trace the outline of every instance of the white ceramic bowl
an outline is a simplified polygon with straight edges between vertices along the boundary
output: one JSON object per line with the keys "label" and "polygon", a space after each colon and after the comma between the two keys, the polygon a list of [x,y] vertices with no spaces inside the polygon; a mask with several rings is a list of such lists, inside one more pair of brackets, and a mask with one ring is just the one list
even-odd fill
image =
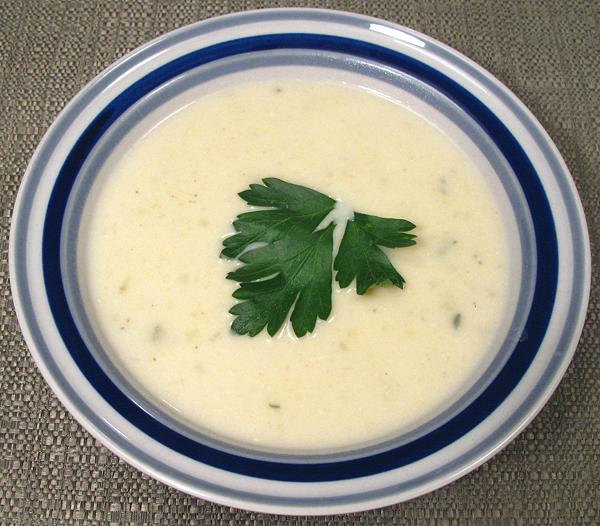
{"label": "white ceramic bowl", "polygon": [[[276,513],[321,514],[364,510],[409,499],[437,488],[469,472],[501,449],[534,417],[557,386],[573,354],[582,328],[590,288],[590,253],[585,220],[574,184],[560,155],[541,126],[517,98],[487,72],[458,53],[424,35],[384,21],[332,11],[290,9],[239,13],[206,21],[174,31],[134,51],[99,75],[70,102],[44,137],[29,166],[15,206],[10,242],[10,270],[14,301],[25,339],[42,373],[59,398],[84,427],[119,456],[150,475],[188,493],[236,507]],[[241,78],[266,77],[283,71],[292,76],[314,76],[371,86],[405,102],[453,135],[486,166],[487,176],[503,198],[515,227],[519,266],[511,321],[496,356],[475,385],[453,406],[416,430],[375,446],[324,455],[285,455],[247,449],[203,436],[155,408],[120,375],[96,339],[84,308],[77,272],[77,242],[82,211],[95,179],[117,152],[138,136],[139,130],[196,96]]]}

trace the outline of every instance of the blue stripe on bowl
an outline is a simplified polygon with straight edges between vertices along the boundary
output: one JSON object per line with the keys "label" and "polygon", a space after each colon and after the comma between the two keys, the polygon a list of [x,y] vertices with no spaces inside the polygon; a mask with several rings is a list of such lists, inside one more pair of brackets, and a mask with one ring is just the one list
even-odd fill
{"label": "blue stripe on bowl", "polygon": [[[196,460],[232,472],[274,480],[314,482],[345,479],[374,474],[406,465],[426,457],[458,439],[477,425],[502,403],[522,377],[531,363],[546,332],[556,293],[558,262],[556,233],[548,201],[538,176],[522,148],[502,122],[482,103],[462,87],[436,70],[406,55],[376,45],[341,37],[307,34],[279,34],[243,38],[208,47],[181,57],[153,71],[123,92],[102,110],[77,141],[61,169],[51,196],[44,225],[43,242],[43,269],[51,310],[66,346],[87,379],[113,408],[148,435],[171,449]],[[448,422],[424,436],[394,449],[366,457],[338,462],[304,464],[291,462],[274,462],[243,457],[207,446],[175,432],[145,412],[120,391],[99,366],[85,345],[69,310],[60,270],[60,238],[67,201],[75,180],[85,160],[103,133],[136,101],[163,83],[192,68],[223,58],[239,54],[274,49],[317,49],[349,54],[390,66],[405,72],[431,85],[454,101],[485,130],[511,165],[525,194],[533,219],[539,263],[532,306],[525,327],[527,339],[518,343],[514,351],[496,378],[474,402]]]}

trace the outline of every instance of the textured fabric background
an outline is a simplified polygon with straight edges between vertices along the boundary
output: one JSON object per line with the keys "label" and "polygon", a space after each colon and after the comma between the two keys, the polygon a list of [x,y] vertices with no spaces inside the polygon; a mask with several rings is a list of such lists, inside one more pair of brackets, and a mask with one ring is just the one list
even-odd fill
{"label": "textured fabric background", "polygon": [[[508,0],[493,2],[350,0],[301,3],[283,3],[243,0],[168,1],[0,1],[0,525],[116,524],[121,525],[164,524],[327,525],[416,524],[600,524],[600,381],[598,252],[600,229],[600,145],[600,5],[593,1]],[[588,318],[576,356],[558,390],[534,422],[513,443],[479,469],[443,489],[410,502],[360,514],[320,518],[280,517],[244,512],[195,499],[148,478],[107,451],[73,420],[43,381],[24,344],[12,306],[7,265],[10,215],[21,177],[37,143],[60,110],[83,85],[124,53],[171,29],[212,16],[245,9],[286,5],[329,7],[373,15],[425,32],[471,57],[509,86],[529,107],[554,139],[574,176],[586,210],[592,240],[595,268]]]}

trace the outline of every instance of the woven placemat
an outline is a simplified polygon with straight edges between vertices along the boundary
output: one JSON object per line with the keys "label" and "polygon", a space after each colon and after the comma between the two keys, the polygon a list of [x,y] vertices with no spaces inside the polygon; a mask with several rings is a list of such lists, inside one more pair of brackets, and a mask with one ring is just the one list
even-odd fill
{"label": "woven placemat", "polygon": [[37,370],[22,339],[11,300],[7,265],[10,216],[20,180],[37,143],[58,112],[81,87],[117,58],[150,39],[179,26],[232,11],[273,6],[319,6],[358,12],[387,19],[429,34],[473,58],[510,87],[533,111],[557,144],[573,174],[587,214],[593,248],[599,246],[600,160],[600,6],[592,0],[537,1],[525,0],[493,2],[349,0],[301,3],[287,3],[235,0],[177,1],[0,1],[0,525],[187,524],[248,525],[351,524],[598,524],[600,520],[600,376],[598,255],[594,256],[595,270],[588,318],[576,356],[558,390],[536,420],[506,449],[474,472],[441,490],[406,503],[364,513],[321,518],[279,517],[240,511],[190,497],[153,480],[116,458],[77,424],[53,395]]}

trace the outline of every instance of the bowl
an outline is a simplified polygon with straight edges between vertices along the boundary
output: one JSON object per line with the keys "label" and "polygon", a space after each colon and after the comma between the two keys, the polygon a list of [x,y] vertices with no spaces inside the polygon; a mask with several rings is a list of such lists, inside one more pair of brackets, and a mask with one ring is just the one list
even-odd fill
{"label": "bowl", "polygon": [[[137,49],[99,75],[68,104],[45,135],[31,160],[19,192],[13,216],[9,253],[13,297],[22,331],[35,361],[52,389],[77,420],[93,435],[121,458],[153,477],[190,494],[227,505],[264,512],[295,514],[326,514],[358,511],[400,502],[439,488],[472,470],[499,451],[531,421],[556,388],[573,355],[582,329],[590,288],[590,250],[584,215],[572,178],[551,139],[523,104],[500,82],[464,56],[426,36],[388,22],[349,13],[307,9],[276,9],[232,14],[188,26],[161,37]],[[200,96],[249,79],[269,79],[275,76],[326,80],[372,88],[409,106],[449,134],[479,165],[497,197],[512,233],[513,279],[510,314],[493,358],[471,387],[447,409],[413,429],[377,443],[338,451],[303,453],[269,451],[232,443],[194,429],[152,401],[112,360],[88,312],[78,255],[87,205],[128,146],[171,113]]]}

